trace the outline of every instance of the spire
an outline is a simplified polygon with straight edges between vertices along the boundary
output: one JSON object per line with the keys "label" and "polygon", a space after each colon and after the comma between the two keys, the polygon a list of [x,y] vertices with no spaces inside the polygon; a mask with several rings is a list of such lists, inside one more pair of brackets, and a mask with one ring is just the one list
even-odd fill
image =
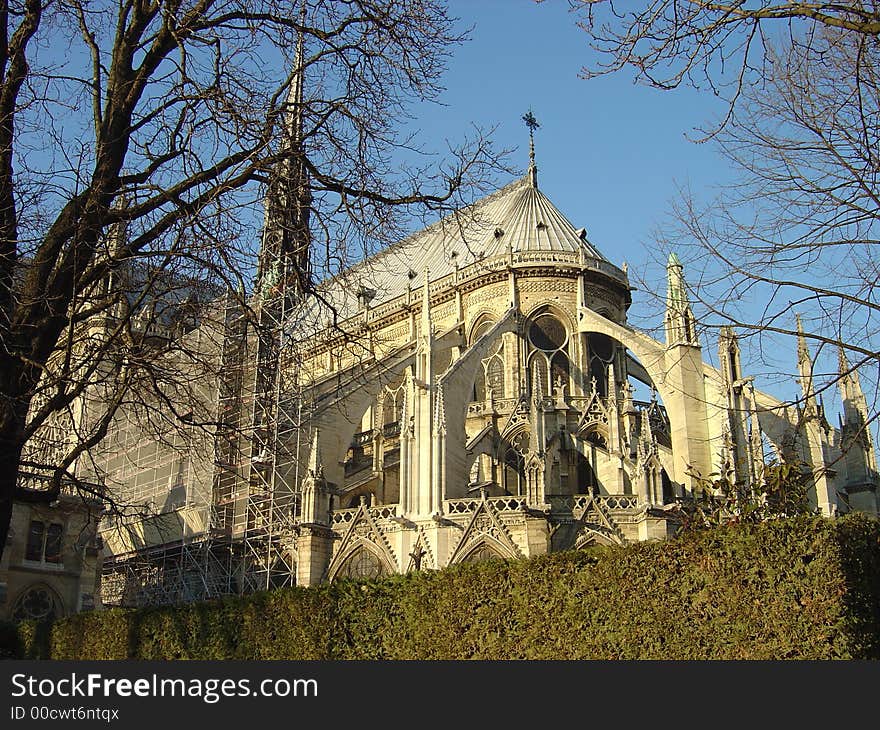
{"label": "spire", "polygon": [[674,252],[669,255],[667,266],[666,334],[666,346],[683,345],[699,346],[695,331],[695,320],[690,305],[683,274],[683,265]]}
{"label": "spire", "polygon": [[521,117],[529,130],[529,140],[530,144],[529,159],[529,177],[532,188],[537,189],[537,173],[538,169],[535,160],[534,131],[541,126],[535,117],[531,109],[529,111]]}
{"label": "spire", "polygon": [[[304,41],[303,34],[299,32],[294,59],[294,68],[287,96],[284,126],[288,143],[301,143],[303,136],[303,86],[304,64]],[[301,22],[304,22],[305,5],[301,14]]]}
{"label": "spire", "polygon": [[667,303],[679,306],[685,305],[689,303],[684,283],[683,270],[683,266],[680,260],[673,251],[668,257],[667,268]]}
{"label": "spire", "polygon": [[724,325],[719,329],[718,350],[720,368],[723,376],[728,387],[732,385],[742,378],[742,374],[740,362],[740,354],[737,337],[733,329],[728,325]]}
{"label": "spire", "polygon": [[[270,171],[265,203],[265,220],[258,265],[256,290],[262,300],[270,299],[283,291],[297,297],[311,284],[311,270],[309,217],[312,199],[304,147],[304,107],[303,98],[305,63],[304,58],[304,36],[302,32],[298,36],[290,83],[284,105],[280,139],[277,152],[278,160]],[[300,22],[305,24],[305,7]]]}
{"label": "spire", "polygon": [[844,423],[853,423],[863,426],[868,422],[867,403],[861,387],[860,380],[857,370],[851,367],[843,347],[839,345],[839,368],[838,372],[839,378],[839,385],[844,412]]}
{"label": "spire", "polygon": [[809,363],[812,369],[812,365],[810,352],[805,340],[804,331],[800,314],[796,314],[797,347],[798,363],[800,364],[805,362]]}
{"label": "spire", "polygon": [[320,453],[319,438],[319,428],[314,428],[310,450],[307,470],[308,476],[314,479],[322,478],[323,474],[323,467]]}
{"label": "spire", "polygon": [[[847,471],[854,476],[867,468],[872,471],[877,471],[877,462],[872,439],[866,399],[862,390],[857,370],[851,367],[843,347],[839,345],[839,377],[838,381],[843,409],[843,415],[841,427],[843,446],[847,462]],[[853,449],[853,444],[859,444],[861,449]]]}
{"label": "spire", "polygon": [[800,383],[806,412],[813,415],[817,414],[817,409],[813,384],[813,364],[809,349],[806,342],[800,314],[796,314],[797,348],[797,359],[798,369],[800,376]]}

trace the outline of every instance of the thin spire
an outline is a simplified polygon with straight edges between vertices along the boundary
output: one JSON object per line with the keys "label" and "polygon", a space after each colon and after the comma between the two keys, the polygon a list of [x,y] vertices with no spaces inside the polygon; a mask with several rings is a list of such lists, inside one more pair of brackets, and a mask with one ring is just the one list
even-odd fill
{"label": "thin spire", "polygon": [[800,314],[796,314],[797,347],[798,359],[798,363],[811,362],[810,352],[806,342]]}
{"label": "thin spire", "polygon": [[851,367],[844,348],[842,344],[838,344],[838,375],[844,378],[846,378],[852,375],[858,377],[856,372]]}
{"label": "thin spire", "polygon": [[315,479],[323,475],[322,459],[320,453],[320,442],[319,429],[315,427],[313,434],[310,448],[308,464],[308,474]]}
{"label": "thin spire", "polygon": [[530,144],[529,157],[529,176],[532,187],[537,188],[537,168],[535,160],[534,131],[541,126],[530,108],[526,114],[521,117],[529,130],[529,140]]}
{"label": "thin spire", "polygon": [[[311,189],[304,155],[304,32],[299,32],[287,96],[284,104],[279,147],[280,159],[271,172],[265,203],[266,211],[257,278],[257,289],[262,299],[269,299],[285,291],[284,296],[297,297],[311,285],[310,236],[309,221],[311,205]],[[300,22],[304,27],[306,18],[303,6]]]}
{"label": "thin spire", "polygon": [[[285,130],[287,137],[287,144],[292,146],[292,143],[301,143],[303,135],[303,118],[302,111],[304,64],[304,38],[301,31],[298,35],[294,61],[294,68],[286,102],[285,125]],[[304,6],[301,12],[300,22],[304,24],[306,10]]]}
{"label": "thin spire", "polygon": [[796,314],[797,348],[798,369],[800,374],[800,380],[804,401],[805,408],[807,412],[815,415],[817,411],[815,395],[813,384],[813,364],[809,349],[806,342],[800,314]]}

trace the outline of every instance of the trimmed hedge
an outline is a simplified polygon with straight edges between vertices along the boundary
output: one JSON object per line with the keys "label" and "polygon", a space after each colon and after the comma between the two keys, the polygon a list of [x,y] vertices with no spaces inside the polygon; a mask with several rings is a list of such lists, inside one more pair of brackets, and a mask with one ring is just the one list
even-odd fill
{"label": "trimmed hedge", "polygon": [[0,655],[29,658],[84,659],[772,659],[877,658],[880,654],[880,522],[861,515],[836,520],[808,517],[705,531],[669,541],[555,554],[514,562],[490,562],[367,582],[342,581],[316,588],[295,588],[183,606],[131,610],[115,609],[81,614],[49,624],[0,628]]}

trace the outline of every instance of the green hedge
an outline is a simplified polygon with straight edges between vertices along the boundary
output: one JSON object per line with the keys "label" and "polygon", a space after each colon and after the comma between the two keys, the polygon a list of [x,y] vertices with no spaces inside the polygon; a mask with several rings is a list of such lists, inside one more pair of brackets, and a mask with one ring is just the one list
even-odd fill
{"label": "green hedge", "polygon": [[668,541],[556,554],[514,562],[490,562],[367,582],[344,581],[316,588],[295,588],[178,607],[131,610],[114,609],[77,615],[48,625],[25,624],[0,630],[0,656],[63,659],[616,659],[620,658],[681,659],[877,658],[880,653],[880,523],[867,517],[853,516],[837,520],[802,518],[707,531]]}

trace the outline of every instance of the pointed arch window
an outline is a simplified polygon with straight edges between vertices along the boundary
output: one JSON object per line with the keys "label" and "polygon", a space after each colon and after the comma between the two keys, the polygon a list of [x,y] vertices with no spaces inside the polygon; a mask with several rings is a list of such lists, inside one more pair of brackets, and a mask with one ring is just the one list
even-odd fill
{"label": "pointed arch window", "polygon": [[380,558],[372,551],[364,547],[359,547],[348,557],[340,568],[336,577],[362,580],[375,579],[389,574]]}
{"label": "pointed arch window", "polygon": [[528,431],[520,431],[508,441],[502,443],[501,459],[502,473],[502,488],[506,494],[515,495],[521,495],[525,493],[526,483],[525,457],[529,452],[530,437]]}
{"label": "pointed arch window", "polygon": [[[500,337],[492,345],[488,354],[482,361],[475,380],[473,389],[472,400],[476,402],[482,402],[487,401],[490,389],[494,398],[504,398],[504,371],[503,342]],[[469,342],[472,345],[490,329],[494,326],[495,322],[489,319],[484,319],[474,328]]]}
{"label": "pointed arch window", "polygon": [[498,552],[488,545],[484,543],[477,548],[470,552],[467,556],[462,559],[461,563],[479,563],[492,560],[502,560],[504,559]]}
{"label": "pointed arch window", "polygon": [[64,615],[63,605],[59,596],[53,589],[44,584],[38,584],[30,587],[23,592],[14,605],[11,616],[14,621],[34,620],[38,621],[55,619]]}
{"label": "pointed arch window", "polygon": [[614,341],[605,335],[593,332],[588,335],[590,384],[595,381],[595,389],[601,397],[608,397],[608,367],[613,365],[614,355]]}
{"label": "pointed arch window", "polygon": [[529,370],[530,380],[528,387],[530,392],[534,385],[536,375],[540,381],[541,395],[552,395],[554,388],[568,387],[570,380],[570,355],[568,350],[570,341],[569,333],[560,319],[548,312],[543,312],[533,318],[527,330],[527,337],[531,351],[529,355]]}

